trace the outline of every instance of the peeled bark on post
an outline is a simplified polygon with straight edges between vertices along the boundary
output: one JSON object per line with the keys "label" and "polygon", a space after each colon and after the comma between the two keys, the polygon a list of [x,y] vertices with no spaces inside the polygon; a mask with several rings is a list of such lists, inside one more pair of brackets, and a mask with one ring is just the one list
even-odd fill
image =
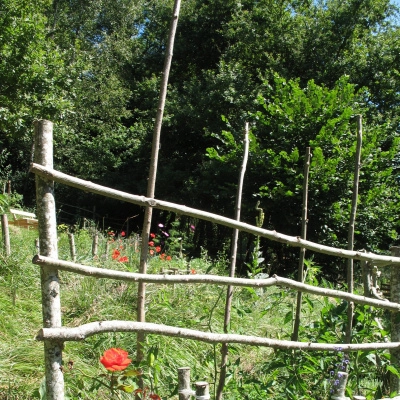
{"label": "peeled bark on post", "polygon": [[[307,232],[307,225],[308,221],[307,217],[308,199],[308,182],[310,165],[311,151],[310,147],[306,147],[306,154],[304,166],[303,194],[302,224],[301,231],[301,238],[306,240]],[[302,292],[299,291],[297,295],[297,299],[295,319],[292,337],[293,342],[298,340],[298,336],[300,324],[301,314]],[[301,248],[300,251],[298,271],[298,281],[302,283],[304,280],[304,270],[305,248]]]}
{"label": "peeled bark on post", "polygon": [[[177,27],[181,0],[175,0],[172,19],[171,22],[163,69],[159,100],[153,136],[151,158],[147,191],[147,197],[154,198],[160,140],[161,129],[166,97],[169,74],[172,61],[175,35]],[[146,273],[147,269],[148,246],[152,217],[152,207],[146,206],[145,211],[142,233],[142,241],[139,272]],[[139,283],[138,288],[137,313],[137,322],[145,322],[145,303],[146,287],[144,283]],[[137,340],[137,362],[143,361],[143,351],[144,333],[138,333]]]}
{"label": "peeled bark on post", "polygon": [[2,229],[2,234],[5,252],[5,254],[7,257],[11,255],[10,237],[9,232],[8,222],[8,218],[6,214],[3,214],[1,217]]}
{"label": "peeled bark on post", "polygon": [[[243,156],[240,174],[238,182],[235,210],[235,220],[240,221],[241,206],[243,186],[244,178],[247,165],[249,146],[249,123],[245,122],[244,137],[243,144],[244,142]],[[225,385],[226,374],[228,355],[228,344],[223,342],[221,349],[221,364],[219,380],[216,397],[217,400],[222,399],[223,389]],[[233,286],[228,286],[225,305],[224,324],[224,333],[228,333],[231,315],[231,308],[233,293]],[[236,264],[237,246],[239,230],[234,228],[232,236],[231,249],[230,278],[235,276]]]}
{"label": "peeled bark on post", "polygon": [[[54,182],[36,175],[36,196],[39,233],[39,238],[40,254],[54,259],[58,259],[56,217],[56,212],[54,194]],[[46,266],[41,266],[41,279],[43,326],[46,328],[57,328],[61,327],[60,287],[59,282],[58,270],[52,267]],[[64,400],[64,380],[62,370],[62,352],[63,342],[55,340],[45,340],[44,345],[46,389],[46,395],[48,400]],[[49,168],[53,168],[53,126],[52,122],[45,120],[40,120],[34,122],[35,148],[34,158],[36,163]]]}
{"label": "peeled bark on post", "polygon": [[[355,223],[358,197],[359,177],[361,166],[362,135],[362,115],[357,115],[357,141],[355,166],[353,186],[353,191],[351,212],[349,225],[348,240],[348,250],[353,250],[354,244],[354,239]],[[354,303],[349,301],[348,306],[347,318],[346,337],[346,343],[351,343],[352,322],[354,311]],[[348,292],[353,293],[354,282],[353,277],[353,259],[348,259],[347,264],[347,276]]]}
{"label": "peeled bark on post", "polygon": [[191,389],[190,376],[190,368],[188,367],[180,367],[182,368],[178,368],[178,392],[179,400],[189,400],[194,393],[195,392]]}
{"label": "peeled bark on post", "polygon": [[[399,270],[392,266],[391,268],[390,293],[390,301],[396,303],[400,303],[400,275]],[[391,342],[400,339],[400,313],[391,311]],[[391,372],[390,377],[390,393],[400,394],[400,378]],[[390,349],[391,359],[391,365],[397,369],[397,371],[400,371],[400,349]],[[400,247],[396,246],[391,248],[391,254],[394,256],[400,256]]]}

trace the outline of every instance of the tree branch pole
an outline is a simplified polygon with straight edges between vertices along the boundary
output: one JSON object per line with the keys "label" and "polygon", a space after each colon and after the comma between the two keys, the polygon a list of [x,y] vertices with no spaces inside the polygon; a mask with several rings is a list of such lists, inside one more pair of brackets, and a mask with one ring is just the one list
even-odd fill
{"label": "tree branch pole", "polygon": [[36,265],[52,268],[95,278],[106,278],[130,282],[142,282],[160,284],[212,284],[219,285],[261,288],[279,285],[296,290],[312,294],[337,298],[357,303],[400,312],[400,304],[368,297],[357,295],[351,293],[309,285],[275,275],[273,277],[265,279],[255,279],[224,277],[213,275],[162,275],[133,273],[100,268],[82,265],[67,261],[54,259],[36,254],[32,261]]}
{"label": "tree branch pole", "polygon": [[[54,184],[52,180],[36,175],[36,196],[39,236],[40,254],[53,259],[58,259],[56,212],[54,194]],[[61,321],[60,287],[58,271],[53,265],[41,265],[41,281],[43,324],[44,328],[61,328]],[[62,354],[63,342],[57,339],[48,339],[44,343],[46,394],[48,400],[64,400],[64,379],[62,371]],[[34,133],[35,149],[34,156],[35,162],[49,168],[53,168],[53,123],[44,119],[34,122]]]}
{"label": "tree branch pole", "polygon": [[30,166],[30,171],[47,179],[51,179],[56,182],[80,189],[84,191],[127,202],[143,206],[149,205],[154,208],[157,208],[208,221],[232,228],[236,228],[242,231],[263,237],[276,242],[284,243],[293,247],[303,247],[309,250],[328,255],[345,258],[352,258],[356,260],[360,260],[373,261],[376,266],[382,267],[391,265],[396,266],[400,266],[400,257],[381,255],[359,251],[351,251],[344,249],[334,248],[309,241],[296,237],[290,236],[258,227],[215,214],[181,205],[143,196],[130,194],[86,181],[34,163]]}
{"label": "tree branch pole", "polygon": [[[240,221],[241,208],[243,185],[245,173],[247,165],[249,148],[249,124],[247,121],[245,124],[243,144],[244,144],[243,152],[243,156],[240,174],[238,182],[235,210],[235,220]],[[223,389],[225,385],[228,355],[228,344],[223,342],[221,349],[221,364],[219,380],[217,389],[216,400],[221,400],[223,396]],[[231,309],[233,294],[233,286],[229,285],[227,288],[224,319],[224,332],[228,334],[231,316]],[[229,275],[232,279],[235,275],[236,268],[237,246],[239,230],[235,228],[232,233],[231,252],[230,273]]]}
{"label": "tree branch pole", "polygon": [[132,321],[109,320],[111,321],[99,321],[88,323],[78,327],[44,328],[39,331],[36,337],[37,340],[80,341],[97,334],[102,334],[112,332],[141,332],[172,337],[199,341],[212,344],[227,343],[236,343],[246,345],[275,348],[276,349],[286,349],[310,351],[328,351],[337,352],[339,347],[341,351],[347,352],[352,351],[359,351],[391,349],[400,349],[400,342],[367,343],[345,344],[341,343],[337,344],[333,344],[310,342],[299,342],[261,337],[235,334],[228,334],[214,333],[153,323],[144,323]]}
{"label": "tree branch pole", "polygon": [[[348,239],[348,250],[352,251],[354,246],[354,236],[357,205],[358,198],[359,178],[361,166],[362,136],[362,116],[357,114],[357,138],[355,162],[355,166],[353,186],[353,190],[351,212],[349,224]],[[346,335],[346,343],[351,343],[352,329],[352,323],[354,311],[354,303],[349,301],[348,305]],[[349,258],[347,261],[347,278],[348,292],[353,294],[354,284],[353,259]]]}
{"label": "tree branch pole", "polygon": [[[311,153],[310,147],[306,147],[306,151],[304,167],[303,192],[302,224],[301,231],[301,238],[306,240],[307,230],[307,225],[308,221],[307,217],[308,197],[308,182],[310,165]],[[295,319],[293,331],[292,336],[292,341],[297,341],[298,337],[301,315],[302,293],[300,290],[297,295],[297,299]],[[304,270],[305,248],[301,248],[300,251],[298,271],[298,281],[303,283],[304,279]]]}
{"label": "tree branch pole", "polygon": [[[169,75],[172,61],[174,42],[178,22],[181,0],[175,0],[172,19],[170,26],[169,34],[164,63],[160,93],[155,125],[153,134],[151,158],[147,191],[147,196],[154,199],[158,161],[158,157],[160,145],[160,139],[163,116],[165,105]],[[150,204],[145,207],[144,219],[142,231],[142,241],[139,272],[146,273],[147,269],[148,244],[151,227],[152,215],[152,208]],[[146,290],[145,283],[140,283],[138,289],[137,312],[137,319],[140,323],[145,321],[145,302]],[[141,332],[137,338],[137,362],[141,362],[143,358],[143,348],[144,336]]]}

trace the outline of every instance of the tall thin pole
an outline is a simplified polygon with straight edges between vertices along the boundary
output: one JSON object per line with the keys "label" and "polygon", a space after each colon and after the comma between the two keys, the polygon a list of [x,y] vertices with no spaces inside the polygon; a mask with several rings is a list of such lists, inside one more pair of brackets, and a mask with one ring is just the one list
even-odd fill
{"label": "tall thin pole", "polygon": [[[308,220],[307,216],[308,208],[308,184],[310,164],[311,152],[310,147],[306,147],[306,153],[304,167],[303,192],[302,220],[301,235],[301,239],[306,239],[307,233],[307,226]],[[292,336],[292,341],[297,341],[298,337],[301,315],[302,292],[298,291],[297,298],[296,311],[293,331]],[[301,248],[300,250],[298,272],[298,281],[303,283],[304,279],[304,272],[305,248]]]}
{"label": "tall thin pole", "polygon": [[[355,223],[358,197],[359,179],[361,164],[362,136],[362,116],[357,114],[357,140],[355,162],[355,167],[353,185],[353,190],[351,211],[349,224],[348,239],[348,250],[353,250],[354,244],[354,239]],[[352,322],[354,311],[354,303],[349,301],[348,306],[346,336],[346,343],[351,343]],[[354,286],[353,273],[353,259],[349,258],[347,262],[347,278],[348,292],[353,293]]]}
{"label": "tall thin pole", "polygon": [[[235,211],[235,220],[240,221],[241,206],[244,177],[247,165],[249,146],[249,125],[246,121],[244,132],[244,138],[243,159],[238,184]],[[225,383],[227,369],[228,351],[228,343],[222,343],[221,352],[221,365],[220,374],[216,397],[217,400],[222,400],[223,390]],[[231,316],[231,309],[233,294],[233,286],[228,286],[225,305],[224,328],[224,332],[228,333]],[[236,266],[237,246],[239,230],[234,228],[232,236],[231,250],[230,277],[235,277]]]}
{"label": "tall thin pole", "polygon": [[[177,27],[180,9],[181,0],[175,0],[172,18],[170,26],[169,37],[166,51],[161,83],[160,94],[153,136],[151,158],[150,168],[148,180],[147,195],[148,198],[154,198],[155,194],[155,189],[159,150],[161,129],[166,97],[169,74],[172,61],[175,35]],[[152,208],[150,203],[145,209],[144,220],[142,232],[142,240],[139,273],[147,273],[148,244],[151,226],[152,216]],[[145,307],[146,285],[142,282],[138,284],[137,317],[137,322],[145,322]],[[143,332],[138,332],[137,337],[137,362],[143,361],[143,344],[145,336]]]}
{"label": "tall thin pole", "polygon": [[[54,192],[54,182],[36,175],[36,196],[39,236],[40,254],[54,259],[58,259],[56,216]],[[60,283],[59,282],[58,270],[54,268],[46,266],[41,266],[41,281],[43,324],[44,328],[52,328],[61,327]],[[45,368],[46,388],[47,400],[64,400],[64,379],[62,371],[62,353],[63,343],[59,341],[47,340],[44,343]],[[40,120],[34,122],[34,130],[35,150],[34,157],[35,163],[39,164],[48,168],[53,168],[53,123],[46,120]]]}

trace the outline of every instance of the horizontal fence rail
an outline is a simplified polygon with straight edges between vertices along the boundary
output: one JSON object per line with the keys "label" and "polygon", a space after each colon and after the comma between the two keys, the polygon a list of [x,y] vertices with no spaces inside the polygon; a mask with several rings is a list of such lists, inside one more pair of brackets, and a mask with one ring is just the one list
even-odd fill
{"label": "horizontal fence rail", "polygon": [[293,247],[299,247],[323,254],[345,258],[352,258],[356,260],[372,261],[377,266],[386,266],[390,265],[400,266],[400,257],[380,255],[359,251],[354,251],[330,247],[296,237],[285,235],[277,232],[264,229],[215,214],[176,204],[143,196],[135,195],[113,189],[106,187],[62,173],[53,169],[44,167],[36,163],[32,163],[29,171],[45,179],[46,179],[80,189],[84,191],[127,202],[143,206],[149,206],[205,220],[249,233],[275,241],[287,244]]}
{"label": "horizontal fence rail", "polygon": [[308,351],[350,351],[388,349],[396,349],[400,348],[400,342],[382,343],[337,344],[330,344],[306,342],[298,342],[276,339],[272,339],[246,335],[212,333],[177,327],[151,323],[114,320],[87,323],[77,327],[43,328],[39,331],[36,338],[37,340],[68,341],[80,341],[96,334],[115,332],[141,332],[174,337],[178,337],[184,339],[190,339],[214,344],[225,343],[233,343],[256,346],[286,349],[294,349]]}
{"label": "horizontal fence rail", "polygon": [[342,299],[360,304],[378,307],[398,312],[400,311],[400,304],[382,300],[375,299],[332,289],[321,288],[302,283],[275,275],[271,278],[263,279],[233,278],[214,275],[161,275],[134,273],[93,267],[37,255],[32,260],[33,264],[44,266],[56,268],[56,269],[96,278],[106,278],[131,282],[141,282],[161,284],[205,284],[228,285],[244,287],[252,287],[259,288],[275,286],[281,286],[312,294]]}

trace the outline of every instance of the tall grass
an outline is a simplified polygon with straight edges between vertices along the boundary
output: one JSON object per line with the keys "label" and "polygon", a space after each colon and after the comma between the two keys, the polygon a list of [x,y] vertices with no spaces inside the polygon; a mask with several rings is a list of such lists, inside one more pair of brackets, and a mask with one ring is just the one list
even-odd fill
{"label": "tall grass", "polygon": [[[11,232],[11,257],[0,256],[0,399],[40,399],[44,374],[42,343],[35,341],[35,335],[42,325],[39,267],[30,263],[35,251],[36,231],[14,228]],[[326,384],[333,355],[323,354],[315,355],[302,353],[295,356],[291,353],[247,346],[231,345],[225,399],[257,399],[261,398],[288,399],[315,399],[316,392],[321,399],[328,398],[329,390]],[[146,320],[151,322],[212,332],[223,333],[223,316],[226,287],[214,285],[163,285],[147,284]],[[145,346],[147,357],[142,366],[146,383],[165,399],[177,399],[177,368],[190,366],[193,381],[204,380],[209,382],[213,393],[219,366],[219,346],[204,343],[147,334]],[[62,272],[60,276],[63,326],[75,326],[94,321],[111,319],[136,320],[137,284],[93,278]],[[236,288],[234,294],[230,332],[235,333],[288,339],[291,334],[295,293],[278,287],[259,290],[248,288]],[[109,399],[109,394],[92,379],[105,372],[98,359],[108,347],[121,347],[128,351],[131,358],[135,359],[136,335],[132,333],[109,333],[93,336],[82,342],[66,342],[63,355],[66,393],[68,399]],[[121,238],[111,242],[107,235],[100,236],[98,255],[92,257],[92,230],[78,230],[75,235],[78,262],[97,266],[137,272],[139,263],[136,238]],[[334,333],[336,328],[340,340],[342,326],[338,308],[344,303],[305,296],[301,340],[322,341],[327,337],[324,329]],[[191,260],[189,267],[199,273],[226,274],[226,260],[223,254],[214,261],[203,252],[202,258]],[[164,269],[174,267],[184,270],[188,268],[187,261],[177,255],[167,262],[156,255],[150,261],[149,272],[157,273]],[[372,393],[381,382],[376,381],[378,374],[375,368],[366,361],[362,376],[362,384],[370,389],[363,390],[372,400]],[[70,260],[69,242],[66,231],[61,229],[59,233],[59,254],[62,259]],[[128,257],[129,262],[119,262],[111,256],[115,250]],[[371,337],[377,332],[370,320]],[[121,398],[132,398],[132,394],[122,394]],[[356,340],[369,340],[366,334]],[[309,393],[311,387],[315,392]]]}

